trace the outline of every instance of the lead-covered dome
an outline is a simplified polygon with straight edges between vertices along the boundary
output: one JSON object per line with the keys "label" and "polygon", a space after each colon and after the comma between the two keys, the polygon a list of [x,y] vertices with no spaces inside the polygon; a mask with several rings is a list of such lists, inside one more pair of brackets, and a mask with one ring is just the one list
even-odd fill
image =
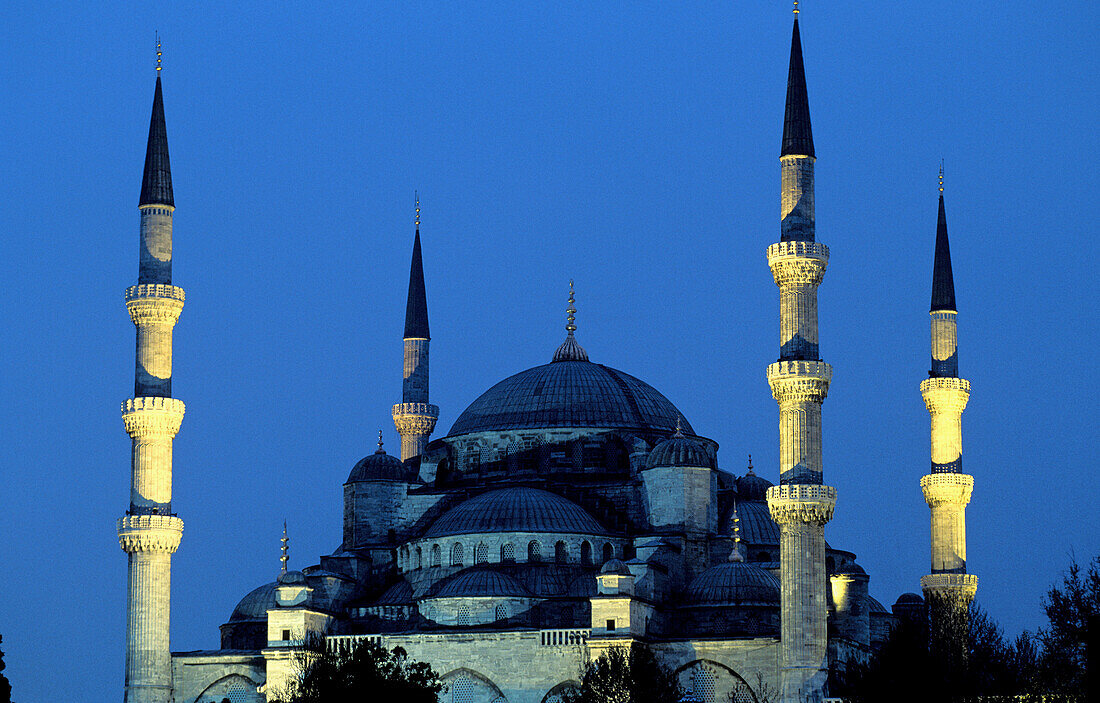
{"label": "lead-covered dome", "polygon": [[683,435],[680,422],[678,421],[676,432],[672,437],[657,444],[647,457],[646,468],[669,467],[694,467],[713,468],[713,463],[704,448],[697,442]]}
{"label": "lead-covered dome", "polygon": [[527,597],[531,595],[517,580],[505,574],[485,568],[477,568],[464,571],[444,584],[433,597],[440,598],[463,597]]}
{"label": "lead-covered dome", "polygon": [[353,468],[346,483],[381,480],[390,481],[408,481],[410,473],[398,458],[387,454],[384,450],[380,438],[377,451],[360,460]]}
{"label": "lead-covered dome", "polygon": [[561,496],[544,490],[522,487],[513,487],[483,493],[452,508],[439,517],[424,534],[425,538],[464,534],[516,532],[606,534],[606,530],[581,507]]}
{"label": "lead-covered dome", "polygon": [[[559,427],[626,429],[645,431],[673,432],[681,414],[669,400],[650,385],[622,371],[588,361],[560,360],[518,373],[496,384],[473,402],[456,420],[447,436],[455,436],[478,432]],[[682,427],[686,434],[695,434],[685,419]]]}
{"label": "lead-covered dome", "polygon": [[780,582],[776,576],[753,564],[745,562],[728,562],[711,567],[694,579],[689,585],[685,595],[688,602],[693,605],[778,605],[780,601]]}
{"label": "lead-covered dome", "polygon": [[267,616],[267,611],[276,607],[276,590],[279,582],[271,582],[255,589],[244,596],[235,608],[229,619],[230,622],[265,620]]}

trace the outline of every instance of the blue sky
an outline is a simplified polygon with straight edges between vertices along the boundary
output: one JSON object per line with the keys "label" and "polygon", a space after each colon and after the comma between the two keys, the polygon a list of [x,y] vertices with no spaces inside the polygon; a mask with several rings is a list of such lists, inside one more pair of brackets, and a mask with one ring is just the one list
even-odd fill
{"label": "blue sky", "polygon": [[[719,441],[721,467],[741,473],[750,452],[759,473],[774,480],[778,472],[777,410],[763,375],[778,349],[778,298],[763,252],[779,235],[779,150],[791,20],[787,3],[334,3],[300,14],[288,3],[118,5],[91,3],[0,8],[0,279],[6,294],[0,308],[0,423],[5,449],[0,460],[0,635],[18,701],[100,701],[122,696],[126,563],[113,530],[128,501],[129,447],[117,410],[132,388],[134,333],[121,297],[137,275],[138,196],[154,79],[154,30],[164,37],[164,90],[176,201],[174,280],[189,296],[176,332],[174,392],[189,408],[176,444],[174,506],[187,525],[173,564],[173,649],[211,649],[238,598],[277,575],[281,521],[290,523],[292,567],[305,567],[340,544],[341,483],[383,428],[389,449],[398,449],[388,408],[400,398],[401,337],[412,232],[412,191],[419,188],[432,333],[432,400],[441,407],[438,437],[479,393],[507,375],[547,361],[563,337],[567,281],[576,279],[579,337],[592,359],[648,380],[678,406],[698,432]],[[928,308],[940,158],[946,160],[946,198],[960,317],[960,371],[975,388],[963,421],[965,468],[977,478],[968,516],[969,565],[980,576],[979,600],[1010,634],[1043,624],[1038,599],[1070,561],[1099,554],[1095,367],[1097,342],[1096,219],[1097,9],[1090,3],[821,3],[803,2],[802,33],[817,156],[817,232],[833,253],[820,295],[821,351],[835,375],[824,413],[825,477],[841,496],[827,539],[858,554],[875,597],[888,605],[928,571],[928,513],[918,483],[928,467],[928,418],[917,387],[928,368]]]}

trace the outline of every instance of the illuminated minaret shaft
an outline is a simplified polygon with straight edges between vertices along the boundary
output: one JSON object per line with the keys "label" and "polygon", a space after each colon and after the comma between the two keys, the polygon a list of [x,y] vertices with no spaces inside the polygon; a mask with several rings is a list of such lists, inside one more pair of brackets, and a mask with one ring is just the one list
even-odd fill
{"label": "illuminated minaret shaft", "polygon": [[780,410],[780,484],[767,490],[770,513],[780,527],[781,636],[780,663],[781,700],[785,702],[821,701],[827,676],[827,604],[824,525],[832,518],[837,490],[823,484],[821,408],[831,381],[831,367],[819,359],[817,293],[829,259],[829,248],[815,241],[814,174],[815,159],[796,6],[792,38],[781,157],[781,240],[767,248],[768,263],[780,293],[780,359],[767,368],[767,378]]}
{"label": "illuminated minaret shaft", "polygon": [[[931,511],[931,573],[920,580],[929,605],[965,609],[977,591],[977,576],[966,573],[965,509],[973,490],[973,477],[962,472],[962,449],[961,418],[970,394],[970,382],[958,377],[956,306],[943,192],[943,175],[941,166],[939,204],[931,302],[931,368],[928,378],[921,383],[920,389],[930,416],[931,472],[921,479],[922,491]],[[932,607],[933,618],[944,611]]]}
{"label": "illuminated minaret shaft", "polygon": [[172,668],[169,640],[171,556],[180,544],[184,522],[172,514],[172,444],[183,418],[185,404],[171,397],[173,328],[184,305],[184,291],[172,285],[172,215],[174,207],[160,75],[160,46],[158,41],[157,75],[139,206],[141,222],[138,284],[125,290],[126,305],[137,332],[134,397],[121,405],[124,426],[132,441],[130,507],[116,523],[121,548],[128,554],[127,640],[124,700],[128,703],[169,703],[172,699]]}
{"label": "illuminated minaret shaft", "polygon": [[402,402],[393,406],[392,414],[396,429],[401,437],[401,461],[422,455],[438,418],[439,408],[429,403],[429,349],[430,337],[419,228],[420,222],[419,201],[417,197],[414,244],[411,263],[404,336]]}

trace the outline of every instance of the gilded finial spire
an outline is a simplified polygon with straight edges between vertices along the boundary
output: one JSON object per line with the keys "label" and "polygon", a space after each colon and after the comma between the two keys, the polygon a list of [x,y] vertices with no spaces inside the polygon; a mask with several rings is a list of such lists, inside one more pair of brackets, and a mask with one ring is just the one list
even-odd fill
{"label": "gilded finial spire", "polygon": [[747,475],[755,475],[753,466],[752,461],[752,457],[750,453],[748,456],[748,460]]}
{"label": "gilded finial spire", "polygon": [[944,190],[944,162],[941,158],[941,163],[939,169],[939,192],[942,194]]}
{"label": "gilded finial spire", "polygon": [[679,438],[684,437],[682,429],[682,420],[681,416],[677,416],[676,425],[675,431],[673,436]]}
{"label": "gilded finial spire", "polygon": [[732,528],[734,540],[734,546],[729,557],[729,561],[735,563],[744,561],[744,558],[740,551],[740,528],[739,523],[740,521],[735,502],[732,517]]}
{"label": "gilded finial spire", "polygon": [[377,444],[378,448],[375,453],[378,454],[384,454],[385,452],[383,446],[383,431],[380,429],[378,432],[378,440]]}
{"label": "gilded finial spire", "polygon": [[420,220],[420,208],[419,203],[418,192],[414,190],[415,208],[415,226],[417,231],[419,230]]}
{"label": "gilded finial spire", "polygon": [[159,38],[159,32],[156,36],[156,54],[157,58],[156,65],[157,76],[162,69],[162,64],[161,56],[162,58],[161,42]]}
{"label": "gilded finial spire", "polygon": [[799,13],[799,6],[798,8],[799,3],[798,0],[794,0],[793,14],[798,15]]}
{"label": "gilded finial spire", "polygon": [[289,539],[287,535],[287,525],[284,519],[283,534],[281,541],[282,545],[281,550],[282,553],[280,558],[281,564],[281,574],[284,575],[287,573],[287,567],[289,559]]}
{"label": "gilded finial spire", "polygon": [[570,288],[567,311],[567,323],[566,328],[569,335],[572,336],[577,328],[575,322],[575,315],[577,311],[575,307],[575,299],[574,282],[571,278],[569,284]]}

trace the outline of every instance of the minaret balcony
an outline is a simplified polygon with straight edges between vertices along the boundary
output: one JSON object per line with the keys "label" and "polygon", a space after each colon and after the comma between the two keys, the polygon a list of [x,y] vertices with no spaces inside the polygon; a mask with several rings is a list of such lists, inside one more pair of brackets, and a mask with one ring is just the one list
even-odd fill
{"label": "minaret balcony", "polygon": [[934,473],[922,477],[920,483],[924,497],[930,507],[943,504],[964,506],[969,503],[972,493],[974,482],[973,476],[960,473]]}
{"label": "minaret balcony", "polygon": [[147,551],[174,553],[181,542],[184,522],[176,516],[162,515],[138,514],[139,515],[128,515],[118,519],[117,526],[120,547],[128,553]]}
{"label": "minaret balcony", "polygon": [[174,325],[181,313],[184,303],[185,295],[183,289],[169,284],[141,284],[127,288],[125,295],[126,305],[134,325],[153,324],[163,324]]}
{"label": "minaret balcony", "polygon": [[782,484],[768,488],[766,493],[769,510],[773,519],[779,524],[804,523],[823,525],[832,519],[838,492],[835,487],[817,484]]}
{"label": "minaret balcony", "polygon": [[978,578],[975,574],[942,573],[925,575],[921,579],[921,587],[926,594],[949,598],[967,602],[975,596],[977,590]]}
{"label": "minaret balcony", "polygon": [[970,394],[971,386],[969,380],[952,377],[932,377],[921,381],[920,390],[929,413],[953,412],[961,414],[965,410]]}
{"label": "minaret balcony", "polygon": [[398,403],[393,406],[392,415],[396,428],[401,435],[430,435],[434,429],[440,411],[437,405],[425,403]]}
{"label": "minaret balcony", "polygon": [[122,416],[126,431],[132,438],[161,436],[174,437],[179,431],[185,412],[185,404],[178,399],[165,397],[139,397],[126,400],[122,404]]}
{"label": "minaret balcony", "polygon": [[826,398],[831,379],[832,370],[830,365],[822,361],[787,360],[773,363],[767,367],[766,375],[774,397],[778,402],[821,402]]}

